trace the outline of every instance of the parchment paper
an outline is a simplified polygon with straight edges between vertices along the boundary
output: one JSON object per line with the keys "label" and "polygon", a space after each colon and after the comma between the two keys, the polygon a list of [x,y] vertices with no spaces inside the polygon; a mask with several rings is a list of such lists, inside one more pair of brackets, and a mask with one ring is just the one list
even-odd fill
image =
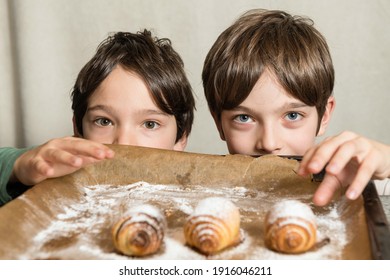
{"label": "parchment paper", "polygon": [[[341,192],[337,194],[333,202],[326,207],[314,207],[311,202],[312,196],[318,185],[309,177],[304,178],[296,175],[297,161],[273,156],[264,156],[257,158],[239,155],[230,155],[222,156],[170,151],[138,147],[109,145],[117,152],[115,158],[87,167],[67,176],[47,180],[33,187],[16,199],[0,208],[0,259],[125,259],[129,257],[118,254],[113,247],[110,232],[112,224],[116,221],[134,204],[151,203],[161,208],[168,220],[168,227],[163,248],[158,253],[146,259],[292,259],[296,258],[311,259],[368,259],[372,258],[363,202],[362,198],[352,202],[345,199]],[[210,196],[223,196],[229,198],[240,208],[242,233],[244,238],[242,243],[213,256],[203,256],[185,245],[182,229],[185,220],[200,199]],[[319,249],[300,255],[284,255],[273,252],[264,247],[262,222],[265,214],[272,204],[283,199],[297,199],[310,205],[319,219],[319,239],[330,238],[330,243],[324,243]]]}

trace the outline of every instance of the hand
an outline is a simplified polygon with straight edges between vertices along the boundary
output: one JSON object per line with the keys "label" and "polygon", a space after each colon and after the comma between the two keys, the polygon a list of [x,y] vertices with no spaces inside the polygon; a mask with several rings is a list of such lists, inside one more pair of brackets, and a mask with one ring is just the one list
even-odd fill
{"label": "hand", "polygon": [[85,139],[72,137],[66,137],[51,140],[40,146],[28,151],[20,156],[15,162],[12,175],[10,181],[18,181],[26,185],[34,185],[48,178],[60,177],[71,173],[89,164],[97,162],[104,159],[113,158],[114,152],[105,145]]}
{"label": "hand", "polygon": [[347,187],[346,197],[352,200],[357,198],[361,194],[370,179],[383,179],[389,177],[390,173],[390,146],[365,138],[352,132],[347,131],[333,137],[328,138],[318,145],[308,150],[304,156],[298,170],[299,175],[306,175],[320,172],[326,165],[326,175],[314,195],[313,201],[316,205],[321,206],[328,204],[332,198],[337,189],[341,187]]}

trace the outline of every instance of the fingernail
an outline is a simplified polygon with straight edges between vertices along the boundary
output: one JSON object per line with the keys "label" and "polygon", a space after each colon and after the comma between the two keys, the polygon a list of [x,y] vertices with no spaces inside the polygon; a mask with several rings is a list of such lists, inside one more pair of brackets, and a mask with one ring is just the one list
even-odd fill
{"label": "fingernail", "polygon": [[73,162],[71,163],[75,166],[78,166],[82,164],[82,159],[78,157],[74,157],[76,158],[73,158]]}
{"label": "fingernail", "polygon": [[352,190],[349,190],[349,192],[348,190],[346,194],[347,198],[348,198],[352,200],[355,200],[357,197],[358,196],[356,191]]}
{"label": "fingernail", "polygon": [[108,150],[107,155],[107,157],[112,158],[115,154],[113,150]]}
{"label": "fingernail", "polygon": [[308,165],[309,169],[316,170],[319,168],[319,164],[316,162],[312,162]]}
{"label": "fingernail", "polygon": [[100,149],[99,148],[96,152],[96,156],[99,158],[102,158],[104,155],[104,151]]}
{"label": "fingernail", "polygon": [[326,168],[326,169],[329,173],[333,173],[333,174],[337,172],[337,166],[334,164],[329,164]]}

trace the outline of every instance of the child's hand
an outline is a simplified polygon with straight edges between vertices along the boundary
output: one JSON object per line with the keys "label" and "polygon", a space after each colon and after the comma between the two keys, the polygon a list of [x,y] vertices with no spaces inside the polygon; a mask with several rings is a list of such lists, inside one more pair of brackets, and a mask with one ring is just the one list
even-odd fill
{"label": "child's hand", "polygon": [[298,171],[298,175],[307,175],[311,173],[319,173],[326,165],[326,175],[314,195],[313,200],[316,205],[323,206],[330,202],[337,189],[341,187],[347,187],[346,196],[350,199],[355,199],[361,194],[370,179],[383,179],[390,176],[390,146],[368,139],[351,132],[344,132],[339,135],[327,139],[318,145],[308,150],[304,156]]}
{"label": "child's hand", "polygon": [[28,151],[20,156],[15,162],[12,175],[10,181],[18,181],[26,185],[34,185],[48,178],[52,178],[67,175],[87,165],[108,158],[114,157],[114,152],[106,146],[102,144],[80,138],[70,137],[65,137],[51,140],[40,146]]}

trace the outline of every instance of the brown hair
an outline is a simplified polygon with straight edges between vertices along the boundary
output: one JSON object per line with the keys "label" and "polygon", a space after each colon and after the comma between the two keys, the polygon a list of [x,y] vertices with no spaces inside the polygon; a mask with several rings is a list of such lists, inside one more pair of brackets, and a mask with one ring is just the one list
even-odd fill
{"label": "brown hair", "polygon": [[81,70],[71,93],[73,111],[77,130],[80,135],[83,135],[82,120],[86,112],[89,98],[95,91],[102,82],[112,71],[117,65],[121,65],[125,69],[139,75],[144,81],[148,87],[154,101],[161,110],[171,115],[174,115],[177,123],[177,131],[176,142],[183,137],[181,136],[190,134],[193,122],[195,106],[195,102],[190,84],[185,74],[183,62],[179,55],[172,47],[169,39],[163,39],[153,38],[150,31],[145,30],[136,34],[127,32],[119,32],[109,37],[98,46],[96,54],[92,58]]}
{"label": "brown hair", "polygon": [[289,94],[310,106],[316,106],[320,122],[325,110],[328,98],[332,95],[334,83],[334,70],[329,50],[324,37],[313,27],[313,23],[310,19],[291,15],[282,11],[278,11],[255,9],[244,14],[231,26],[220,35],[210,50],[205,60],[202,75],[204,89],[209,108],[214,117],[219,119],[222,111],[235,108],[245,100],[264,71],[269,70],[275,75],[278,81]]}

